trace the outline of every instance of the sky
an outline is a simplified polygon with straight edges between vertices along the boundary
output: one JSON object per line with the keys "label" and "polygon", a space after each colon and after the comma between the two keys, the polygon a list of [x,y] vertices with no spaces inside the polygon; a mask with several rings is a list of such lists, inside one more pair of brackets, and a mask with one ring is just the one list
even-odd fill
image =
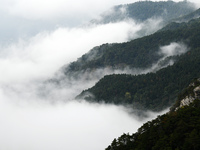
{"label": "sky", "polygon": [[[145,34],[151,33],[163,26],[159,23],[163,20],[155,20],[151,19],[144,23],[137,23],[133,20],[129,20],[121,22],[98,25],[87,25],[90,20],[98,17],[102,12],[106,11],[114,5],[136,2],[129,0],[83,0],[50,0],[46,1],[32,0],[0,0],[0,16],[1,20],[0,29],[0,110],[0,149],[15,150],[50,150],[61,149],[80,150],[84,149],[91,150],[99,150],[103,149],[111,143],[113,139],[127,132],[133,133],[146,121],[156,117],[157,114],[161,114],[165,112],[155,113],[146,110],[147,118],[140,119],[135,114],[138,110],[131,110],[127,107],[101,104],[93,104],[83,101],[75,101],[73,98],[83,90],[93,86],[99,79],[88,81],[81,80],[77,81],[67,81],[61,88],[55,85],[43,83],[48,79],[52,78],[57,71],[64,65],[68,64],[87,52],[94,47],[106,43],[125,42],[140,37],[139,31],[145,27],[151,30]],[[171,55],[178,52],[175,49],[179,50],[178,54],[184,52],[180,50],[180,43],[171,43],[170,45],[161,47],[161,55]],[[185,46],[183,47],[185,53]]]}
{"label": "sky", "polygon": [[[0,32],[1,32],[0,39],[1,44],[9,43],[7,42],[11,41],[15,41],[19,38],[26,38],[37,34],[45,30],[47,31],[51,31],[55,30],[60,27],[70,27],[70,28],[79,26],[95,18],[100,14],[110,9],[112,6],[121,4],[132,3],[136,0],[107,0],[99,1],[86,0],[82,1],[78,0],[51,0],[47,1],[31,0],[0,0],[0,15],[1,19]],[[197,0],[191,0],[191,2],[195,2],[199,4],[200,2]]]}

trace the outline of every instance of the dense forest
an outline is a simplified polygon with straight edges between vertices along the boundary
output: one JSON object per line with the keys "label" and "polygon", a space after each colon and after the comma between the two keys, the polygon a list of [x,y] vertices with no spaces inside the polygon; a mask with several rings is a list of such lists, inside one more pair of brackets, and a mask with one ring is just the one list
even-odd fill
{"label": "dense forest", "polygon": [[187,22],[191,20],[192,19],[196,19],[200,17],[200,9],[197,9],[197,10],[193,12],[188,14],[189,15],[185,15],[181,17],[174,19],[174,21],[179,22]]}
{"label": "dense forest", "polygon": [[[161,150],[159,149],[166,150],[196,150],[200,149],[200,91],[200,79],[197,79],[191,83],[189,87],[185,89],[183,93],[180,94],[176,104],[170,112],[161,116],[159,116],[155,119],[146,123],[140,128],[139,128],[137,132],[131,135],[129,134],[124,134],[118,138],[113,140],[112,144],[105,149],[108,150]],[[180,101],[187,96],[193,98],[193,101],[188,104],[181,107],[177,107],[180,105]],[[194,92],[197,87],[199,91]]]}
{"label": "dense forest", "polygon": [[[133,48],[138,43],[138,48],[140,44],[144,51],[150,51],[151,55],[155,54],[152,49],[159,46],[159,45],[168,44],[175,41],[176,42],[180,41],[185,43],[189,46],[189,51],[182,55],[173,58],[177,60],[173,65],[162,69],[154,73],[150,73],[136,76],[132,75],[122,74],[114,75],[110,75],[106,76],[99,81],[95,86],[89,89],[82,92],[78,97],[83,97],[88,100],[95,101],[105,101],[106,103],[125,104],[132,104],[138,108],[147,108],[153,110],[161,110],[164,108],[169,106],[175,102],[176,95],[184,88],[185,88],[192,79],[198,77],[200,73],[199,67],[200,63],[200,22],[198,18],[189,22],[180,24],[180,26],[175,29],[171,30],[160,31],[152,35],[135,40],[124,45],[131,47],[123,54],[118,58],[123,58],[123,55],[132,56],[131,54],[139,54],[136,58],[138,65],[148,65],[149,62],[152,56],[147,59],[141,49]],[[141,62],[137,59],[141,55]],[[133,47],[130,46],[132,43]]]}
{"label": "dense forest", "polygon": [[[160,30],[153,34],[136,39],[128,42],[122,43],[105,44],[96,47],[73,63],[63,69],[66,76],[70,76],[79,75],[81,71],[92,71],[95,69],[108,67],[113,69],[136,68],[146,69],[152,67],[152,65],[160,61],[163,56],[159,52],[162,46],[170,45],[172,43],[177,43],[186,45],[188,51],[184,54],[165,57],[160,64],[162,69],[158,70],[154,70],[150,73],[137,75],[129,74],[114,74],[105,76],[92,87],[83,91],[75,98],[80,99],[84,99],[91,102],[102,102],[127,105],[140,110],[148,109],[155,111],[159,111],[170,106],[172,106],[169,112],[155,119],[144,124],[136,133],[130,134],[124,134],[118,138],[113,140],[106,150],[156,150],[160,149],[167,150],[195,150],[200,149],[200,118],[200,89],[197,94],[193,92],[195,88],[200,88],[200,79],[194,79],[200,77],[200,17],[199,9],[193,12],[191,10],[192,6],[186,8],[187,1],[176,3],[171,1],[165,2],[139,2],[125,6],[127,11],[121,11],[125,5],[121,5],[114,8],[115,15],[111,14],[103,16],[104,22],[114,22],[123,18],[122,15],[139,21],[143,21],[153,17],[160,17],[165,18],[165,24],[173,18],[173,21]],[[173,65],[164,66],[170,61],[174,61]],[[172,17],[179,17],[177,20]]]}
{"label": "dense forest", "polygon": [[[73,62],[69,65],[64,66],[62,69],[66,76],[73,76],[78,75],[76,76],[83,74],[79,72],[91,71],[95,69],[108,67],[114,69],[122,69],[127,67],[134,68],[146,68],[159,60],[163,56],[158,55],[159,47],[169,44],[172,41],[177,41],[188,38],[186,37],[181,38],[180,34],[178,38],[176,34],[172,34],[173,30],[172,32],[164,32],[138,39],[129,42],[121,43],[105,44],[95,47],[87,53],[78,59],[77,61]],[[119,20],[130,18],[137,20],[143,21],[147,19],[156,18],[162,18],[167,24],[172,19],[191,13],[195,10],[192,4],[188,2],[180,2],[176,3],[172,1],[161,2],[141,1],[143,2],[138,2],[131,4],[117,6],[115,7],[116,11],[113,12]],[[124,6],[126,10],[126,15],[122,17],[118,14],[117,14]],[[111,21],[112,15],[106,19]],[[179,25],[182,26],[182,24]]]}
{"label": "dense forest", "polygon": [[[195,88],[200,86],[200,71],[199,67],[200,63],[200,9],[194,11],[194,7],[186,1],[176,3],[171,1],[163,2],[153,2],[145,1],[132,4],[116,6],[112,14],[104,14],[101,21],[92,20],[97,23],[103,23],[114,22],[129,18],[136,20],[141,22],[151,18],[163,18],[166,26],[153,34],[149,35],[123,43],[104,44],[95,47],[87,53],[70,64],[63,67],[64,78],[78,79],[85,72],[92,73],[95,69],[110,68],[114,70],[120,69],[122,70],[128,68],[130,69],[139,68],[144,70],[152,67],[153,64],[159,63],[161,69],[156,69],[146,74],[113,74],[105,76],[101,79],[92,87],[81,92],[75,99],[84,99],[91,102],[100,102],[127,105],[138,110],[148,110],[159,111],[172,106],[169,112],[155,119],[144,124],[136,133],[130,134],[124,134],[118,138],[113,140],[106,150],[156,150],[160,149],[167,150],[195,150],[200,149],[200,100],[200,96],[193,92]],[[187,49],[186,53],[174,55],[166,57],[160,53],[161,47],[169,45],[173,43],[183,44]],[[172,60],[173,64],[165,66]],[[186,104],[183,102],[189,99]],[[193,79],[195,80],[190,84]]]}
{"label": "dense forest", "polygon": [[130,18],[140,22],[148,19],[153,17],[156,18],[162,18],[167,22],[172,19],[180,17],[190,13],[190,12],[194,11],[194,4],[191,3],[186,1],[178,2],[177,3],[172,1],[161,1],[157,2],[147,1],[140,1],[138,2],[137,2],[130,4],[115,6],[112,11],[112,13],[106,13],[102,14],[102,18],[100,21],[96,20],[93,20],[93,22],[97,22],[104,23],[120,21],[123,19],[125,19]]}

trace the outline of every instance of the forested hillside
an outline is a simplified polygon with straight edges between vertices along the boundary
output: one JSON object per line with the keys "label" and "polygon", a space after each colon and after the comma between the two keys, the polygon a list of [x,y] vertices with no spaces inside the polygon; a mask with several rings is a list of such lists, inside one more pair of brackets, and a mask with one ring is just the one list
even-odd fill
{"label": "forested hillside", "polygon": [[187,22],[191,20],[192,19],[196,19],[200,17],[200,9],[197,9],[197,10],[193,12],[188,14],[188,15],[183,16],[177,19],[174,19],[174,21],[179,22]]}
{"label": "forested hillside", "polygon": [[[184,90],[184,92],[179,95],[176,106],[173,107],[173,110],[168,113],[158,117],[154,120],[150,121],[146,123],[140,128],[139,128],[137,132],[131,135],[129,134],[124,134],[117,139],[114,139],[111,145],[106,148],[106,150],[161,150],[159,149],[166,150],[195,150],[200,149],[200,118],[200,79],[197,79],[191,83],[188,88]],[[189,96],[192,100],[187,103],[183,103]],[[179,103],[182,102],[182,104]]]}
{"label": "forested hillside", "polygon": [[[146,54],[145,58],[145,52],[152,55],[155,54],[153,47],[158,47],[162,45],[168,44],[172,42],[181,42],[185,43],[188,47],[189,51],[186,53],[175,58],[177,60],[174,65],[164,68],[160,70],[155,73],[149,73],[144,75],[140,75],[136,76],[123,74],[119,75],[112,75],[106,76],[102,79],[93,87],[87,90],[82,92],[78,97],[84,98],[88,100],[100,102],[103,101],[107,103],[124,104],[131,104],[135,107],[140,108],[145,108],[153,110],[161,110],[164,108],[169,106],[175,102],[175,98],[178,93],[189,84],[189,81],[199,76],[200,72],[199,65],[200,67],[200,23],[199,19],[190,21],[189,23],[182,23],[175,29],[170,30],[170,29],[160,32],[158,32],[152,35],[126,43],[124,46],[133,44],[132,46],[121,54],[119,58],[123,58],[122,56],[126,55],[128,60],[128,56],[133,56],[130,59],[134,56],[130,54],[138,54],[137,59],[141,57],[141,61],[137,60],[139,61],[138,65],[142,66],[148,65],[150,59]],[[135,43],[141,43],[137,46],[143,47],[143,52],[141,49],[133,48]]]}
{"label": "forested hillside", "polygon": [[[108,67],[114,69],[123,69],[128,67],[131,68],[146,68],[151,66],[152,64],[157,62],[163,55],[158,55],[159,47],[169,44],[169,42],[174,41],[181,39],[182,38],[177,36],[168,32],[169,33],[157,33],[156,35],[150,36],[125,43],[105,44],[95,47],[86,54],[79,58],[77,61],[73,62],[69,65],[64,66],[62,69],[66,76],[77,76],[81,75],[84,71],[91,71],[95,70],[99,68],[103,68]],[[112,20],[122,20],[125,18],[131,18],[141,22],[148,19],[152,18],[162,18],[166,23],[173,19],[178,17],[183,16],[194,11],[195,9],[192,3],[186,2],[179,2],[177,3],[172,1],[162,2],[141,1],[131,4],[117,6],[113,9],[116,10],[112,13],[103,17],[104,22],[112,22]],[[123,16],[119,15],[124,7]]]}
{"label": "forested hillside", "polygon": [[[104,13],[102,16],[102,18],[99,22],[101,23],[104,23],[120,21],[124,19],[128,19],[130,18],[140,22],[143,21],[144,21],[153,17],[156,18],[163,18],[166,22],[172,19],[180,17],[190,13],[190,12],[194,11],[194,6],[192,3],[185,1],[181,2],[165,1],[154,2],[150,1],[141,1],[130,4],[115,6],[111,12]],[[97,20],[93,20],[93,22],[97,22],[99,21]]]}

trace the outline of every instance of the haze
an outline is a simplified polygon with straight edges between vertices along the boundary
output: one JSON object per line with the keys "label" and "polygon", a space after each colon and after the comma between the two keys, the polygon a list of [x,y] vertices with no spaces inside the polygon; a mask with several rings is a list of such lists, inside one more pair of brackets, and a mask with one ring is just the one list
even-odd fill
{"label": "haze", "polygon": [[[128,132],[133,133],[146,121],[156,117],[157,113],[146,111],[148,118],[139,118],[133,113],[138,110],[131,110],[125,107],[119,106],[100,104],[93,104],[83,101],[76,101],[72,99],[83,90],[88,88],[94,85],[97,79],[91,80],[90,82],[82,80],[66,82],[60,87],[50,84],[44,83],[49,79],[63,66],[73,61],[94,47],[106,43],[123,42],[140,37],[139,31],[145,26],[152,29],[145,34],[150,34],[162,27],[161,20],[149,20],[148,24],[138,23],[133,20],[129,20],[121,22],[101,25],[96,25],[86,24],[92,19],[98,17],[98,15],[114,5],[135,2],[128,0],[105,0],[97,1],[87,0],[83,1],[77,0],[51,0],[47,1],[29,0],[0,0],[0,15],[2,20],[0,27],[0,108],[0,149],[15,150],[53,150],[57,149],[82,150],[101,150],[108,146],[114,138]],[[162,55],[172,55],[177,51],[170,51],[170,54],[166,51],[169,47],[165,46],[162,50]],[[181,47],[174,42],[171,46],[175,48]]]}

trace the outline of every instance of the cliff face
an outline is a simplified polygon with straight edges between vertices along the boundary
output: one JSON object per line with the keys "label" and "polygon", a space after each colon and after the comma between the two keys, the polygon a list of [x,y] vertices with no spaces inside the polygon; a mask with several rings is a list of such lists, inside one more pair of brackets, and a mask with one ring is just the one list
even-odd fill
{"label": "cliff face", "polygon": [[179,104],[180,105],[176,106],[175,110],[177,111],[179,108],[183,108],[184,106],[188,106],[196,99],[200,100],[200,84],[199,86],[200,82],[200,78],[191,83],[187,89],[186,89],[185,93],[183,93],[184,96],[187,92],[188,96],[187,94],[183,99],[179,100]]}
{"label": "cliff face", "polygon": [[200,99],[200,86],[199,86],[195,88],[194,91],[195,94],[195,98]]}
{"label": "cliff face", "polygon": [[[188,95],[185,99],[181,100],[179,108],[181,108],[187,105],[187,106],[194,101],[195,98],[191,96],[188,97]],[[178,109],[178,108],[177,107],[177,109]]]}

